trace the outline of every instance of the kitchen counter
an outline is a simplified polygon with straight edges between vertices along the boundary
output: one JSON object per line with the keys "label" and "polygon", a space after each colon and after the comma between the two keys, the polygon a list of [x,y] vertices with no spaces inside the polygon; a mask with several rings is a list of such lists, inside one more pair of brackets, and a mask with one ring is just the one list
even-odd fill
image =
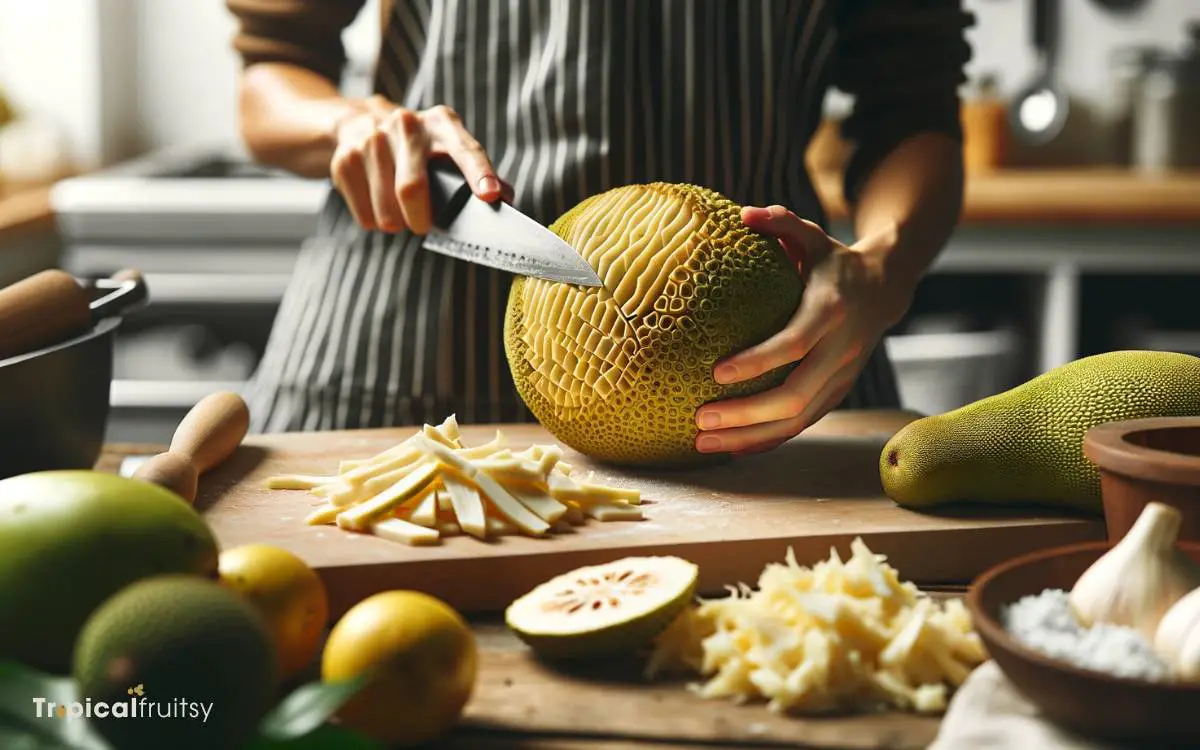
{"label": "kitchen counter", "polygon": [[[964,224],[981,223],[1004,223],[1200,225],[1200,172],[1184,173],[1159,177],[1138,175],[1119,169],[1098,168],[1090,169],[1005,170],[968,177],[962,220]],[[55,223],[48,188],[36,188],[0,197],[0,237],[14,232],[52,230]],[[814,179],[817,189],[833,221],[845,220],[847,214],[839,174],[817,173]]]}
{"label": "kitchen counter", "polygon": [[[561,672],[539,664],[497,617],[471,619],[480,649],[480,671],[475,692],[459,727],[436,745],[447,750],[549,750],[652,750],[666,746],[683,750],[745,747],[746,743],[730,737],[739,725],[754,724],[771,733],[761,739],[793,742],[802,736],[810,747],[832,750],[843,748],[917,748],[927,746],[937,734],[939,717],[896,713],[813,720],[773,718],[762,705],[737,706],[725,701],[707,701],[690,695],[682,683],[648,685],[637,678],[636,664],[619,665],[607,664]],[[109,444],[95,468],[116,472],[125,456],[157,453],[167,446],[153,444]],[[930,593],[937,599],[960,596],[962,587],[939,587]],[[665,721],[654,716],[660,710],[670,715]]]}
{"label": "kitchen counter", "polygon": [[49,187],[23,189],[10,193],[0,191],[0,236],[22,232],[49,231],[54,227],[54,215],[51,207]]}
{"label": "kitchen counter", "polygon": [[[1097,168],[1089,169],[1004,170],[968,177],[962,217],[963,223],[1021,224],[1188,225],[1200,226],[1200,171],[1160,176],[1145,176],[1118,169]],[[817,190],[833,221],[844,220],[847,216],[845,204],[841,197],[841,175],[826,173],[814,177]]]}

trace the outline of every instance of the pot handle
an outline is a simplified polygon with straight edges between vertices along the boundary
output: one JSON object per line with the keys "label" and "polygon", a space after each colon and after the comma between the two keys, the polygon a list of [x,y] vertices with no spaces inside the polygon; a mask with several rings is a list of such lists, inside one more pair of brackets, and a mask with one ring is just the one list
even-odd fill
{"label": "pot handle", "polygon": [[133,270],[123,270],[106,279],[97,279],[87,282],[87,287],[108,292],[90,303],[93,324],[107,318],[128,314],[146,305],[149,300],[148,288],[140,272]]}

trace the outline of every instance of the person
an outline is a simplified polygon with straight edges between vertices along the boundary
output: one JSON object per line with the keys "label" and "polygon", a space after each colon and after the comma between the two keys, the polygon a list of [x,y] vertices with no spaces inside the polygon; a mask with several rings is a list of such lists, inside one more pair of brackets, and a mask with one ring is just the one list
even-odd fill
{"label": "person", "polygon": [[[834,408],[898,407],[897,385],[881,338],[908,310],[919,280],[947,241],[959,218],[963,183],[959,88],[972,52],[964,34],[974,19],[956,0],[512,0],[382,0],[383,24],[372,97],[343,97],[337,85],[347,60],[340,33],[362,12],[363,0],[225,0],[238,22],[233,44],[243,60],[239,96],[240,130],[253,159],[332,184],[317,232],[302,248],[259,367],[246,392],[256,432],[366,428],[438,422],[453,412],[462,423],[532,421],[513,384],[504,354],[502,330],[509,275],[422,249],[431,222],[425,165],[432,154],[451,156],[484,201],[506,200],[544,225],[589,195],[620,185],[657,181],[688,182],[715,189],[746,208],[742,218],[751,228],[777,237],[799,264],[807,286],[794,317],[782,332],[714,366],[717,382],[733,383],[789,363],[798,363],[784,384],[757,396],[713,402],[697,410],[698,450],[738,454],[769,449],[793,437]],[[842,188],[853,218],[854,242],[846,245],[823,232],[825,214],[806,169],[806,153],[831,86],[854,97],[841,131],[852,148]]]}

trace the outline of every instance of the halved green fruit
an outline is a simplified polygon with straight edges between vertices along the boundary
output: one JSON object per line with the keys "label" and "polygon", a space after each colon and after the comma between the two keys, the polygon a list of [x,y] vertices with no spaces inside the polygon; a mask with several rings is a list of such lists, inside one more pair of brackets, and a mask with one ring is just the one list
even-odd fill
{"label": "halved green fruit", "polygon": [[698,577],[698,566],[686,560],[669,556],[628,557],[606,564],[582,567],[549,580],[513,602],[506,611],[506,623],[515,634],[539,655],[555,659],[574,659],[633,652],[647,645],[683,611],[694,595]]}

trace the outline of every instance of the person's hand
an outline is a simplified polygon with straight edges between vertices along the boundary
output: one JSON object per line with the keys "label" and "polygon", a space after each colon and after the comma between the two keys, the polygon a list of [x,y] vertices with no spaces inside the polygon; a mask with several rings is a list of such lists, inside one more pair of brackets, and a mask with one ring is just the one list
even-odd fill
{"label": "person's hand", "polygon": [[744,381],[791,363],[798,363],[781,386],[753,396],[719,400],[697,410],[697,450],[704,452],[751,453],[773,449],[803,431],[829,412],[848,394],[882,336],[907,311],[913,289],[887,285],[879,252],[848,247],[828,236],[816,224],[801,219],[781,206],[743,208],[743,221],[754,230],[776,237],[799,267],[807,283],[795,315],[780,333],[715,365],[713,378],[722,385]]}
{"label": "person's hand", "polygon": [[500,180],[484,148],[466,129],[458,115],[443,104],[419,112],[402,108],[379,96],[373,96],[340,120],[336,130],[337,144],[330,165],[332,184],[344,197],[355,219],[363,228],[395,233],[407,228],[417,234],[426,234],[432,225],[427,168],[431,156],[447,155],[454,161],[478,197],[489,202],[499,199],[512,200],[512,188]]}

